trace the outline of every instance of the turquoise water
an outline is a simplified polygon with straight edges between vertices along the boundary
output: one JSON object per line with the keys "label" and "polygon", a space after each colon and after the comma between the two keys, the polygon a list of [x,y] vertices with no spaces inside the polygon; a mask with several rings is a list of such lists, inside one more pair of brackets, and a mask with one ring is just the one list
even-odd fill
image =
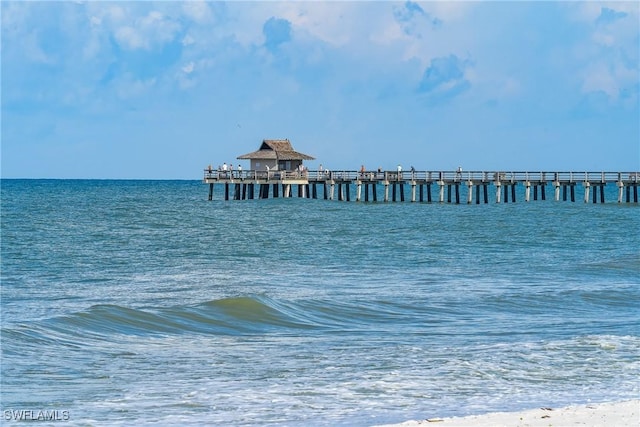
{"label": "turquoise water", "polygon": [[422,418],[638,398],[640,366],[640,209],[637,204],[616,204],[617,189],[609,187],[605,204],[563,202],[545,201],[496,204],[359,203],[295,198],[235,201],[207,201],[208,187],[197,181],[70,181],[2,180],[2,325],[1,406],[4,423],[13,420],[18,411],[60,411],[72,425],[370,425]]}

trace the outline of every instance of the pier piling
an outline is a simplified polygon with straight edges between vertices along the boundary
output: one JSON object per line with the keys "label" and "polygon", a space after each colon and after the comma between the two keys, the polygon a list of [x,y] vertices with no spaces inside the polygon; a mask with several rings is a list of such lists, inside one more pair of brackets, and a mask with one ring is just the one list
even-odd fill
{"label": "pier piling", "polygon": [[[446,191],[446,203],[460,204],[463,196],[468,204],[474,204],[489,203],[488,190],[490,185],[495,186],[495,203],[515,203],[519,194],[518,187],[522,183],[525,202],[546,200],[546,188],[549,183],[554,190],[554,201],[561,201],[568,201],[575,202],[576,196],[582,197],[585,203],[606,204],[606,184],[614,184],[617,189],[617,196],[614,200],[618,203],[638,203],[638,184],[640,180],[640,172],[508,172],[474,172],[412,171],[410,177],[405,173],[406,181],[397,171],[383,172],[361,172],[348,171],[325,173],[279,171],[275,172],[251,171],[234,172],[233,177],[229,172],[205,170],[204,184],[208,184],[208,200],[214,199],[216,185],[224,185],[222,197],[225,201],[255,199],[256,185],[258,199],[268,199],[270,190],[273,198],[291,198],[296,185],[298,198],[319,198],[317,185],[322,185],[323,198],[351,202],[351,191],[354,186],[356,201],[378,201],[378,184],[383,184],[383,201],[405,202],[405,189],[409,189],[411,202],[432,203],[431,184],[436,184],[438,189],[438,203],[445,203],[445,187]],[[553,180],[547,180],[547,176],[553,176]],[[461,191],[461,186],[467,187]]]}

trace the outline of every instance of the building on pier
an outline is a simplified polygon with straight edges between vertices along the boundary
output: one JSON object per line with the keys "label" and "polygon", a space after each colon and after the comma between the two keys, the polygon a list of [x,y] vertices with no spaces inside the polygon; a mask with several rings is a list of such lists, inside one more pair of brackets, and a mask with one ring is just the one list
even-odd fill
{"label": "building on pier", "polygon": [[306,154],[301,153],[294,150],[291,143],[288,139],[281,140],[271,139],[264,139],[258,150],[244,155],[238,156],[237,159],[244,160],[250,160],[250,169],[257,171],[271,170],[288,171],[298,170],[305,160],[314,160],[315,158]]}

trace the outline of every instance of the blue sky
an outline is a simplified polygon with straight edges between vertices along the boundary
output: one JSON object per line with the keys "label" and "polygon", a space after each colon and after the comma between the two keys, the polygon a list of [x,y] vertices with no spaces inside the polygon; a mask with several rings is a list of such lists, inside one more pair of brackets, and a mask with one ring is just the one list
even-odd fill
{"label": "blue sky", "polygon": [[257,149],[262,139],[289,138],[297,150],[318,158],[306,164],[313,169],[319,162],[329,169],[394,168],[398,163],[421,170],[522,170],[631,171],[640,169],[640,19],[638,2],[229,2],[2,2],[2,147],[2,177],[200,179],[207,164],[237,163],[237,156]]}

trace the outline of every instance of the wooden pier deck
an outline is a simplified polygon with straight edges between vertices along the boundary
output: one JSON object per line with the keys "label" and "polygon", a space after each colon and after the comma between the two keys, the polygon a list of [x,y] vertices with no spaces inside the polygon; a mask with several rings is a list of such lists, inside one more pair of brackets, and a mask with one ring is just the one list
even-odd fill
{"label": "wooden pier deck", "polygon": [[209,185],[209,201],[214,199],[214,185],[222,185],[224,189],[224,200],[265,199],[271,197],[292,197],[293,189],[297,188],[297,198],[323,198],[328,200],[376,202],[400,201],[450,203],[489,203],[490,199],[497,203],[512,203],[522,196],[526,202],[539,200],[572,201],[582,198],[584,202],[605,203],[605,187],[609,185],[617,188],[617,203],[638,203],[638,186],[640,182],[640,172],[559,172],[449,171],[307,171],[303,172],[287,171],[219,171],[206,169],[203,182]]}

